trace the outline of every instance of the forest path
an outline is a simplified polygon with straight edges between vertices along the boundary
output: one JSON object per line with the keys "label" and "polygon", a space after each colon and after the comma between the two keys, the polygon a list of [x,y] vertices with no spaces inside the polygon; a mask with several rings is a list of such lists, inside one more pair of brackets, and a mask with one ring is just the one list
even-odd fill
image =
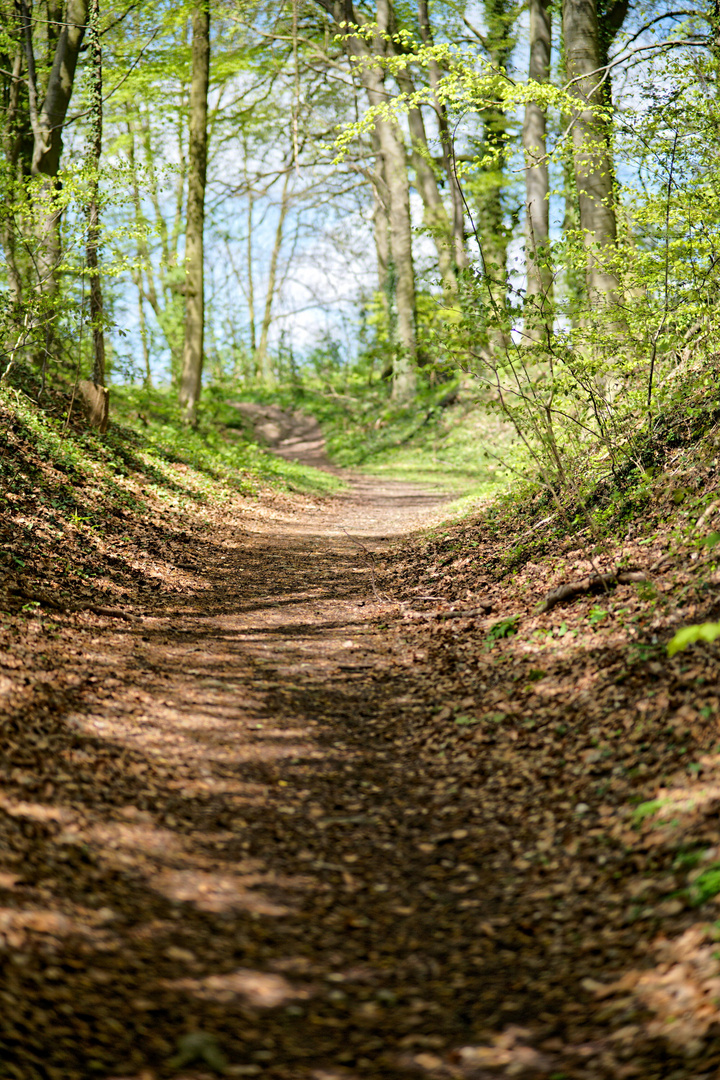
{"label": "forest path", "polygon": [[317,419],[301,410],[287,410],[273,404],[259,404],[255,402],[229,402],[249,423],[257,440],[281,457],[333,472],[338,471],[331,463],[327,455],[324,435]]}
{"label": "forest path", "polygon": [[[26,1080],[206,1080],[216,1074],[283,1080],[487,1080],[499,1074],[536,1080],[715,1079],[720,1062],[712,1041],[717,981],[708,927],[676,897],[683,871],[674,872],[678,841],[714,850],[713,819],[693,810],[685,842],[632,815],[636,798],[651,799],[674,775],[682,793],[690,742],[646,740],[646,716],[666,727],[667,697],[647,697],[649,681],[664,677],[684,717],[715,700],[716,669],[691,684],[639,651],[630,660],[623,622],[595,636],[596,597],[544,617],[535,615],[538,567],[506,582],[490,574],[507,539],[473,526],[449,526],[427,551],[412,545],[385,571],[378,566],[393,542],[444,516],[444,496],[409,485],[356,476],[342,495],[321,502],[299,497],[239,501],[173,525],[160,517],[146,535],[145,563],[132,622],[85,612],[55,616],[63,626],[28,615],[24,651],[8,658],[7,672],[25,669],[26,701],[4,719],[6,766],[0,799],[0,987],[0,1075]],[[491,638],[491,623],[523,611],[518,638]],[[626,585],[616,592],[624,611],[641,612],[643,601]],[[653,939],[667,919],[675,920],[677,940]],[[458,619],[450,601],[474,609]]]}
{"label": "forest path", "polygon": [[[346,492],[327,502],[249,510],[241,519],[219,517],[215,530],[185,546],[183,590],[146,596],[140,624],[94,619],[94,629],[65,633],[88,674],[63,721],[62,769],[50,760],[42,804],[18,803],[17,814],[32,821],[21,886],[13,873],[0,876],[0,886],[30,890],[24,912],[12,908],[1,923],[25,961],[9,968],[6,1034],[23,1080],[46,1075],[54,1078],[207,1076],[220,1050],[232,1075],[290,1079],[405,1075],[403,1057],[456,1041],[466,1032],[477,994],[454,964],[452,981],[445,970],[459,930],[455,901],[436,895],[417,847],[440,830],[461,824],[457,811],[428,819],[417,795],[418,765],[393,748],[393,727],[418,709],[377,615],[382,610],[372,564],[392,541],[441,516],[445,496],[410,485],[355,477]],[[50,948],[33,952],[38,933]]]}

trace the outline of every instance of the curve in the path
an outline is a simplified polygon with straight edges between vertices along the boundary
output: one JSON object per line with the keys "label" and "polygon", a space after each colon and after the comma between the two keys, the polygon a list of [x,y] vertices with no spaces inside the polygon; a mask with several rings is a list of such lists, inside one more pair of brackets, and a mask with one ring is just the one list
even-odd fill
{"label": "curve in the path", "polygon": [[257,439],[280,457],[323,469],[333,469],[326,453],[325,441],[321,427],[315,418],[299,410],[285,410],[274,404],[263,405],[252,402],[229,402],[249,423]]}

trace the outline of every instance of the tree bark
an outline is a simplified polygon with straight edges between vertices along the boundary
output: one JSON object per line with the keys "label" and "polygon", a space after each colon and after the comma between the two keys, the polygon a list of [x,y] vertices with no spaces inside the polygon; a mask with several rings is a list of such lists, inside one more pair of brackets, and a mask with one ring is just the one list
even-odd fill
{"label": "tree bark", "polygon": [[388,271],[391,257],[390,248],[389,193],[385,174],[384,163],[377,133],[374,129],[372,134],[373,140],[373,146],[376,156],[376,167],[372,185],[374,202],[373,219],[374,235],[377,259],[378,281],[380,290],[386,293]]}
{"label": "tree bark", "polygon": [[204,248],[203,244],[207,163],[207,116],[210,50],[209,27],[210,21],[209,0],[202,0],[193,15],[192,62],[190,102],[190,129],[188,163],[188,190],[186,236],[185,240],[186,290],[185,330],[179,400],[187,422],[194,425],[197,419],[197,408],[201,390],[204,341]]}
{"label": "tree bark", "polygon": [[[478,230],[481,240],[487,277],[487,287],[493,297],[493,315],[489,333],[494,350],[500,354],[506,353],[510,340],[510,317],[507,292],[507,255],[510,231],[506,223],[504,197],[505,175],[507,162],[506,137],[508,118],[503,108],[498,104],[482,111],[484,148],[492,163],[480,178],[480,188],[477,196],[478,218]],[[487,29],[486,48],[490,62],[497,71],[506,71],[515,44],[511,25],[516,9],[510,0],[485,0],[483,4]]]}
{"label": "tree bark", "polygon": [[253,217],[254,199],[252,190],[249,190],[248,195],[247,225],[248,231],[246,249],[246,258],[248,285],[247,287],[248,299],[250,348],[251,356],[255,355],[257,344],[255,317],[255,297],[253,263]]}
{"label": "tree bark", "polygon": [[[429,161],[429,147],[423,114],[420,108],[410,108],[408,112],[408,123],[411,141],[411,155],[417,190],[423,204],[423,222],[432,236],[437,251],[439,272],[446,293],[454,297],[457,291],[457,282],[454,265],[451,223],[441,196],[434,171]],[[400,89],[411,95],[415,89],[412,79],[407,72],[398,71],[396,75]]]}
{"label": "tree bark", "polygon": [[[132,170],[133,195],[138,226],[138,254],[144,265],[147,284],[144,295],[153,312],[170,351],[172,383],[177,385],[181,368],[184,339],[184,298],[179,287],[175,270],[178,264],[178,240],[185,202],[186,163],[181,152],[175,193],[176,203],[172,236],[169,231],[159,185],[150,120],[138,107],[136,117],[126,121],[130,135],[129,154]],[[145,169],[145,190],[153,206],[155,230],[159,239],[160,253],[157,269],[157,285],[146,234],[147,219],[140,204],[138,171],[135,167],[135,134],[140,137]]]}
{"label": "tree bark", "polygon": [[[522,134],[525,157],[526,205],[526,269],[527,277],[525,335],[527,341],[540,341],[546,332],[552,330],[552,272],[549,262],[549,173],[546,152],[546,117],[543,108],[535,103],[527,103]],[[529,82],[545,83],[549,80],[551,44],[551,17],[548,0],[530,0],[530,43]]]}
{"label": "tree bark", "polygon": [[99,387],[105,387],[106,362],[103,317],[103,302],[99,263],[100,227],[99,200],[99,172],[102,148],[103,114],[102,89],[102,51],[99,24],[99,0],[91,0],[89,30],[91,61],[91,148],[90,155],[91,171],[91,187],[88,209],[86,256],[87,271],[90,281],[90,320],[93,343],[93,368],[92,381]]}
{"label": "tree bark", "polygon": [[[456,172],[453,141],[449,126],[446,107],[437,96],[437,90],[441,77],[440,69],[435,59],[429,61],[429,72],[430,84],[435,94],[435,108],[437,116],[444,165],[452,201],[453,214],[452,220],[453,253],[456,267],[461,270],[467,268],[468,262],[465,238],[465,212],[462,195]],[[430,21],[427,0],[419,0],[418,15],[420,34],[424,44],[433,45],[432,25]]]}
{"label": "tree bark", "polygon": [[63,146],[62,131],[71,97],[77,63],[87,24],[88,12],[88,0],[68,0],[65,20],[57,37],[52,68],[42,102],[39,97],[32,38],[32,25],[28,0],[22,0],[21,8],[28,74],[28,87],[31,123],[33,135],[32,175],[47,178],[41,186],[38,201],[39,219],[37,228],[39,244],[36,258],[40,292],[51,297],[56,291],[56,271],[60,256],[60,239],[59,232],[60,210],[56,202],[57,178]]}
{"label": "tree bark", "polygon": [[[390,240],[397,319],[398,349],[393,366],[393,398],[406,401],[414,395],[416,387],[415,365],[417,356],[415,279],[412,246],[412,229],[406,147],[400,126],[395,120],[378,120],[377,129],[384,165],[389,197]],[[370,106],[384,105],[388,98],[382,68],[365,64],[362,68],[361,76]],[[378,0],[376,17],[379,32],[373,39],[372,54],[379,57],[385,53],[384,35],[390,31],[391,13],[388,0]],[[360,39],[350,38],[353,49]]]}
{"label": "tree bark", "polygon": [[[396,120],[378,118],[375,125],[388,193],[388,214],[390,229],[391,273],[394,277],[394,297],[396,309],[398,346],[393,364],[393,396],[402,401],[412,397],[416,388],[416,301],[409,186],[406,149],[402,131]],[[382,68],[371,63],[373,57],[386,56],[385,35],[391,27],[391,10],[388,0],[378,0],[376,14],[378,32],[369,44],[355,32],[366,21],[351,2],[343,0],[317,0],[320,6],[329,13],[345,35],[347,48],[351,55],[359,59],[359,77],[371,107],[385,105],[389,98]]]}
{"label": "tree bark", "polygon": [[[458,292],[452,248],[452,235],[451,224],[438,185],[434,170],[430,160],[430,153],[424,117],[420,107],[408,108],[408,125],[410,136],[412,165],[415,175],[415,185],[423,205],[423,223],[432,236],[437,252],[439,269],[445,292],[453,297]],[[415,93],[415,85],[407,68],[400,67],[393,73],[401,92],[410,96]],[[395,18],[391,0],[386,0],[385,7],[386,32],[395,32]],[[387,51],[396,56],[397,51],[394,41],[386,42]]]}
{"label": "tree bark", "polygon": [[276,375],[268,351],[268,340],[277,281],[277,269],[283,237],[285,222],[289,208],[289,184],[291,171],[289,164],[283,182],[283,187],[279,215],[271,257],[265,303],[259,343],[254,359],[257,373],[265,385],[274,386],[276,382]]}
{"label": "tree bark", "polygon": [[595,0],[563,0],[563,32],[567,75],[576,104],[573,114],[573,160],[578,199],[581,232],[585,248],[588,301],[591,307],[605,306],[617,300],[618,281],[613,265],[616,237],[616,218],[613,194],[613,164],[610,152],[607,123],[595,110],[604,104],[601,65],[600,34]]}
{"label": "tree bark", "polygon": [[23,279],[17,257],[17,245],[16,225],[13,217],[19,192],[18,171],[22,138],[22,130],[19,103],[19,96],[24,54],[22,41],[16,40],[11,73],[6,95],[6,116],[2,134],[3,147],[8,165],[7,187],[5,194],[7,202],[1,217],[2,225],[2,245],[4,249],[9,291],[18,316],[21,312],[23,297]]}

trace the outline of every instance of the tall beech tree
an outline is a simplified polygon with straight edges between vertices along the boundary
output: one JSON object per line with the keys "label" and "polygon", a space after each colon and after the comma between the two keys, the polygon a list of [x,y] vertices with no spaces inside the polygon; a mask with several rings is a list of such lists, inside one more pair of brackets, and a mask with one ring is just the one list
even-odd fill
{"label": "tall beech tree", "polygon": [[90,283],[90,316],[93,339],[93,383],[104,388],[106,362],[105,353],[103,300],[99,264],[100,230],[100,166],[102,150],[103,120],[103,100],[102,49],[100,31],[100,9],[99,0],[90,0],[89,46],[91,55],[91,146],[90,151],[91,173],[87,231],[86,260]]}
{"label": "tall beech tree", "polygon": [[[462,194],[457,175],[452,134],[450,130],[446,105],[437,94],[441,78],[441,71],[436,59],[430,57],[428,64],[429,81],[434,93],[434,103],[440,137],[442,160],[452,204],[452,228],[453,252],[455,267],[460,270],[467,268],[468,263],[465,233],[465,211]],[[424,45],[432,47],[434,40],[427,0],[418,0],[418,19],[420,35]]]}
{"label": "tall beech tree", "polygon": [[[28,0],[21,0],[20,7],[27,76],[29,117],[33,139],[31,174],[41,180],[36,199],[38,213],[36,266],[41,292],[53,296],[57,287],[56,273],[60,258],[60,210],[57,200],[57,181],[63,147],[63,129],[72,95],[77,64],[88,22],[88,0],[68,0],[64,18],[51,19],[53,26],[48,35],[48,48],[54,44],[52,66],[43,95],[38,77],[33,36],[33,24]],[[60,16],[60,11],[53,8],[55,16]]]}
{"label": "tall beech tree", "polygon": [[193,13],[192,59],[188,167],[188,189],[185,246],[186,277],[185,286],[185,330],[179,399],[187,421],[192,424],[196,422],[203,367],[205,310],[204,305],[204,232],[208,137],[208,97],[210,58],[210,0],[202,0]]}
{"label": "tall beech tree", "polygon": [[[494,295],[495,313],[501,312],[505,322],[506,301],[507,255],[510,236],[504,195],[506,184],[508,115],[499,101],[482,111],[482,149],[488,160],[487,166],[478,171],[478,181],[476,194],[478,231],[482,242],[485,265]],[[503,72],[507,70],[515,45],[513,26],[517,13],[513,0],[484,0],[484,12],[487,31],[483,41],[488,60],[496,71]],[[491,337],[502,351],[507,345],[509,326],[492,327]]]}
{"label": "tall beech tree", "polygon": [[[387,193],[388,218],[390,237],[391,272],[394,282],[394,299],[396,307],[398,347],[393,364],[393,394],[400,399],[408,399],[414,394],[416,385],[415,363],[417,355],[415,274],[414,270],[407,153],[403,132],[396,119],[379,116],[376,123],[377,139]],[[390,96],[381,62],[388,54],[387,38],[392,26],[392,11],[389,0],[377,0],[375,19],[377,30],[369,43],[360,32],[368,21],[355,5],[334,0],[317,0],[318,4],[331,15],[343,34],[350,55],[358,61],[358,75],[371,107],[383,107]]]}
{"label": "tall beech tree", "polygon": [[613,186],[614,172],[609,140],[609,118],[600,108],[607,103],[603,87],[607,73],[603,69],[601,39],[596,0],[563,0],[562,15],[566,72],[575,105],[572,118],[573,165],[578,198],[579,223],[586,254],[586,273],[588,300],[591,306],[602,306],[613,303],[617,298],[618,282],[613,262],[617,231]]}
{"label": "tall beech tree", "polygon": [[[543,337],[543,330],[552,329],[552,270],[549,264],[549,171],[546,153],[546,112],[537,102],[530,102],[526,105],[522,134],[525,162],[526,273],[527,277],[525,334],[527,339],[537,341]],[[550,71],[551,39],[551,16],[549,0],[529,0],[530,32],[528,77],[530,82],[542,84],[548,82]]]}

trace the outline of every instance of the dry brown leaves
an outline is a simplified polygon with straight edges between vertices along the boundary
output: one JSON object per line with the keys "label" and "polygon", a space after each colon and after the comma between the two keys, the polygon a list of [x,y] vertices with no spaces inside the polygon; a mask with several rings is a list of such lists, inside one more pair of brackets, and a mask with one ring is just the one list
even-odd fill
{"label": "dry brown leaves", "polygon": [[241,507],[168,514],[150,500],[143,515],[108,517],[102,537],[79,524],[52,533],[50,511],[33,485],[8,501],[4,542],[10,585],[21,578],[73,601],[111,599],[144,616],[143,624],[30,608],[7,592],[1,629],[0,688],[6,698],[0,733],[0,968],[2,1073],[18,1080],[86,1080],[87,1076],[199,1080],[216,1060],[231,1075],[283,1080],[358,1080],[416,1075],[483,1080],[495,1076],[606,1080],[716,1077],[718,1069],[716,902],[704,884],[720,859],[720,744],[717,646],[697,646],[668,662],[663,645],[677,623],[717,617],[715,570],[660,531],[650,544],[632,539],[607,554],[611,561],[651,568],[651,588],[629,583],[538,615],[536,605],[550,588],[591,572],[581,547],[560,545],[502,575],[517,529],[487,531],[482,521],[449,528],[442,539],[404,547],[379,582],[393,603],[375,606],[359,550],[323,538],[323,517],[299,500],[294,511],[306,531],[284,536],[275,503],[256,504],[253,533]]}

